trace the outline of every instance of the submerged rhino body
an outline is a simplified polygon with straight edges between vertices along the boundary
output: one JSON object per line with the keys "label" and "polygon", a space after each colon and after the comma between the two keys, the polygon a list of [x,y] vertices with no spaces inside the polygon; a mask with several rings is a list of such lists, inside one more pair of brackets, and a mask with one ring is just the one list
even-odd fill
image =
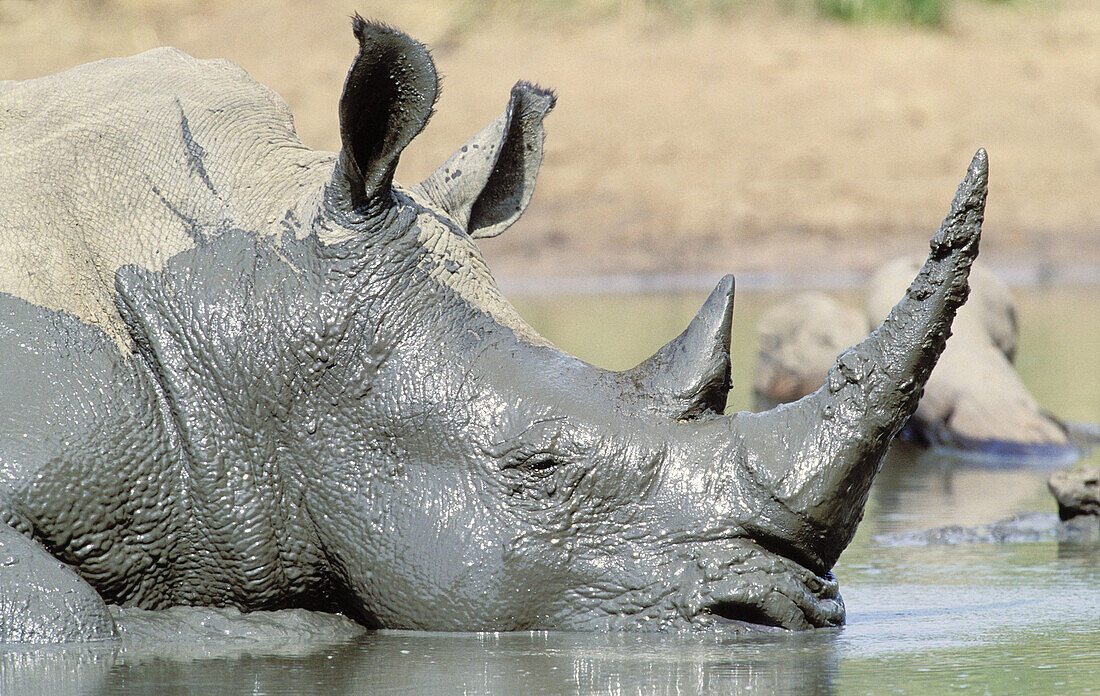
{"label": "submerged rhino body", "polygon": [[[359,49],[340,103],[342,150],[336,156],[302,147],[283,102],[228,62],[196,60],[169,49],[87,65],[55,77],[0,86],[0,245],[0,511],[6,523],[73,568],[106,602],[153,609],[179,605],[229,606],[252,610],[298,607],[344,612],[370,627],[451,630],[661,630],[754,624],[799,628],[842,624],[845,612],[830,569],[850,541],[887,445],[912,411],[966,293],[984,208],[986,163],[979,151],[919,275],[880,329],[840,357],[821,390],[770,412],[725,415],[734,280],[727,275],[685,332],[632,371],[603,371],[566,355],[537,335],[503,299],[473,239],[498,234],[519,216],[531,195],[553,94],[522,82],[514,88],[506,112],[415,188],[392,182],[399,153],[427,123],[439,85],[425,47],[397,31],[355,19]],[[0,628],[12,624],[12,602],[0,597]]]}

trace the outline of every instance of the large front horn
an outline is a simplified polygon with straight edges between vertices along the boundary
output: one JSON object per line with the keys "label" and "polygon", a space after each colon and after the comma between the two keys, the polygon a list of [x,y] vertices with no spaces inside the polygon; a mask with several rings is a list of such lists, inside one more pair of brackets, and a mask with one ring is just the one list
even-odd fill
{"label": "large front horn", "polygon": [[796,402],[759,414],[739,414],[729,417],[732,454],[742,475],[755,480],[763,497],[747,527],[754,536],[773,539],[810,567],[823,571],[831,567],[852,538],[863,511],[871,485],[891,440],[915,410],[925,383],[946,343],[953,317],[968,295],[967,276],[977,253],[987,191],[987,155],[979,149],[953,201],[951,210],[931,242],[931,253],[905,295],[878,329],[862,342],[841,354],[822,388]]}

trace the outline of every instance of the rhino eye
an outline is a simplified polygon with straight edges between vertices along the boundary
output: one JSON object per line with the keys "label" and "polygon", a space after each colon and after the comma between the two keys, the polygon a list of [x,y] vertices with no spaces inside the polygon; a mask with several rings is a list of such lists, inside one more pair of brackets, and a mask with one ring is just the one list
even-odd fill
{"label": "rhino eye", "polygon": [[538,454],[527,456],[521,456],[502,467],[506,470],[511,470],[538,478],[549,476],[558,468],[566,463],[550,454]]}
{"label": "rhino eye", "polygon": [[545,455],[540,457],[534,457],[524,462],[520,465],[520,469],[537,476],[542,475],[549,475],[555,469],[564,463],[550,455]]}
{"label": "rhino eye", "polygon": [[531,505],[542,507],[558,502],[567,497],[573,487],[574,467],[569,466],[570,461],[545,453],[515,459],[502,468],[506,484],[510,488],[511,494],[519,497]]}

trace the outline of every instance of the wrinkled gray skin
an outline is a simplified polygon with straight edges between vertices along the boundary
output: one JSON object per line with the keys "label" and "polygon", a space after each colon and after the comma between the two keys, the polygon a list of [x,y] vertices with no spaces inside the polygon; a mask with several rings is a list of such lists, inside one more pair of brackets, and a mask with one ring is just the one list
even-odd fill
{"label": "wrinkled gray skin", "polygon": [[724,278],[689,328],[647,362],[622,373],[597,369],[560,352],[525,325],[499,293],[472,238],[497,234],[517,218],[530,198],[553,94],[521,82],[504,114],[417,187],[401,188],[391,180],[400,152],[427,122],[437,91],[436,72],[424,47],[400,33],[356,19],[360,47],[340,104],[343,149],[338,156],[308,151],[295,138],[285,104],[227,62],[199,61],[166,49],[90,65],[50,78],[2,86],[0,170],[17,172],[0,212],[5,264],[0,309],[0,507],[6,520],[74,569],[110,603],[154,609],[183,604],[262,609],[297,607],[345,612],[369,627],[446,630],[653,630],[765,624],[798,629],[841,624],[845,613],[830,569],[851,540],[886,447],[913,409],[967,291],[966,277],[977,248],[986,190],[986,153],[978,152],[916,280],[879,331],[842,355],[817,393],[768,413],[721,415],[728,389],[733,277]]}
{"label": "wrinkled gray skin", "polygon": [[[906,429],[907,436],[921,443],[993,460],[1020,460],[1071,461],[1080,456],[1065,427],[1042,409],[1013,368],[1018,333],[1014,306],[1008,288],[992,273],[978,266],[970,273],[971,295],[953,323],[953,338],[927,382],[921,401]],[[762,406],[793,401],[814,390],[831,365],[834,356],[850,344],[858,341],[891,310],[890,298],[903,291],[908,281],[920,268],[924,260],[913,257],[894,260],[883,265],[867,284],[865,311],[850,307],[822,293],[804,293],[770,309],[760,319],[758,331],[760,337],[753,391]]]}
{"label": "wrinkled gray skin", "polygon": [[56,559],[42,553],[35,543],[7,525],[0,524],[0,619],[0,644],[37,643],[82,640],[98,640],[116,637],[115,626],[101,597],[71,569]]}

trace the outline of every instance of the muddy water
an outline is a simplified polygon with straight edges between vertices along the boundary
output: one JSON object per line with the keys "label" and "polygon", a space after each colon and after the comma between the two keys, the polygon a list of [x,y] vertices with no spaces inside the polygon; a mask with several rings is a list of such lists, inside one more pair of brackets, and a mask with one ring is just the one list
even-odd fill
{"label": "muddy water", "polygon": [[[0,652],[0,693],[176,694],[419,693],[442,694],[922,694],[1100,694],[1100,545],[1053,542],[885,548],[874,542],[874,535],[952,524],[979,525],[1024,510],[1054,511],[1044,484],[1049,471],[1040,467],[986,468],[895,447],[875,485],[860,532],[835,569],[848,607],[849,623],[843,628],[800,633],[772,633],[746,638],[541,633],[485,634],[367,633],[338,644],[280,646],[276,649],[191,646],[185,649],[140,645]],[[1047,408],[1063,418],[1100,423],[1100,288],[1020,292],[1022,343],[1018,360],[1025,380]],[[522,313],[557,344],[592,362],[611,368],[629,367],[683,328],[703,299],[700,295],[630,297],[545,298],[518,302]],[[778,294],[740,294],[735,322],[735,408],[748,408],[754,325],[759,314]]]}

